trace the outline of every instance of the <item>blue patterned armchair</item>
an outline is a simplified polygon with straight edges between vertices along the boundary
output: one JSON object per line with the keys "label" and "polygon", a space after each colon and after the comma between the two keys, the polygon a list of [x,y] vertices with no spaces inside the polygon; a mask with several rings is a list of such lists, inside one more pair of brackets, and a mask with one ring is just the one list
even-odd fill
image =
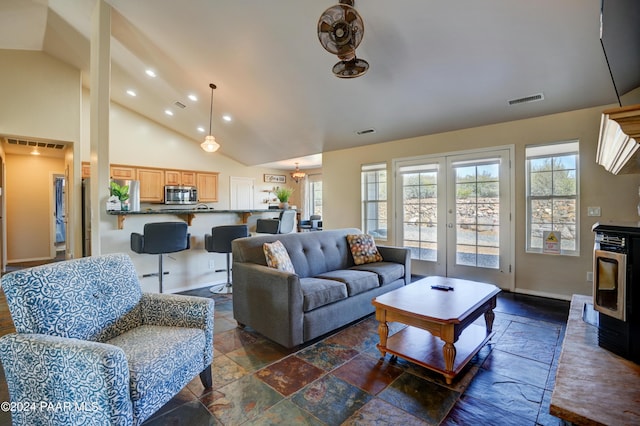
{"label": "blue patterned armchair", "polygon": [[4,368],[11,401],[16,409],[12,411],[13,425],[138,425],[167,402],[198,374],[206,388],[211,387],[211,364],[213,357],[213,325],[214,303],[212,299],[177,295],[142,293],[132,261],[126,254],[111,254],[66,261],[13,272],[2,277],[2,285],[17,332],[0,338],[0,360]]}

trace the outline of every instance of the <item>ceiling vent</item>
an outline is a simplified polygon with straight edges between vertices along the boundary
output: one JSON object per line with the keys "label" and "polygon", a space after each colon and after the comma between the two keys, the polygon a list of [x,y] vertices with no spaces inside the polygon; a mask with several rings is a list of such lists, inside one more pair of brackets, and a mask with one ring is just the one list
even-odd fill
{"label": "ceiling vent", "polygon": [[62,144],[49,143],[45,142],[36,142],[36,141],[8,138],[7,140],[8,144],[25,146],[42,148],[57,149],[62,149],[66,146]]}
{"label": "ceiling vent", "polygon": [[377,132],[374,130],[376,129],[370,128],[372,129],[368,129],[357,131],[356,130],[356,134],[361,135],[369,134]]}
{"label": "ceiling vent", "polygon": [[177,107],[182,109],[186,108],[186,105],[178,101],[177,101],[173,104]]}
{"label": "ceiling vent", "polygon": [[544,100],[544,96],[542,92],[537,94],[531,95],[524,97],[516,99],[509,100],[508,103],[510,105],[514,105],[533,102]]}

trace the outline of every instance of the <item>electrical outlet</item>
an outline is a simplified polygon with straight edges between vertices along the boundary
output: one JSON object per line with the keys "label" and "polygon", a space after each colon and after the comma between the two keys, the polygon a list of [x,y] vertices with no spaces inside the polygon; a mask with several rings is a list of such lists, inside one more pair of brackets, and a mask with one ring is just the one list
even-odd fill
{"label": "electrical outlet", "polygon": [[598,207],[588,207],[587,210],[587,215],[591,217],[600,217],[601,215],[601,209],[598,205]]}
{"label": "electrical outlet", "polygon": [[593,282],[593,272],[591,271],[587,271],[586,278],[587,281],[589,282]]}
{"label": "electrical outlet", "polygon": [[215,263],[213,259],[210,259],[208,265],[209,269],[213,270],[214,268],[215,270]]}

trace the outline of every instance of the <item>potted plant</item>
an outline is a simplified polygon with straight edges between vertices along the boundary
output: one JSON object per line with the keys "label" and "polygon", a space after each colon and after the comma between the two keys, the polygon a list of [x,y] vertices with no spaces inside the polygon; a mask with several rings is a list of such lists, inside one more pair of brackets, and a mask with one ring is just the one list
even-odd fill
{"label": "potted plant", "polygon": [[278,199],[281,202],[280,207],[284,209],[288,208],[288,201],[294,190],[293,188],[285,187],[276,187],[274,191],[275,195]]}
{"label": "potted plant", "polygon": [[110,191],[112,197],[117,197],[121,204],[121,210],[129,210],[129,205],[128,201],[129,197],[129,185],[120,185],[114,181],[110,181]]}

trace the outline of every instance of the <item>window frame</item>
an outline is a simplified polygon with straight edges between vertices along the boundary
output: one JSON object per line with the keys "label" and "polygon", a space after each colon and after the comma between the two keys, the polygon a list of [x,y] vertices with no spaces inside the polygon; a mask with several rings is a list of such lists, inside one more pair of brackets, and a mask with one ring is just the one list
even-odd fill
{"label": "window frame", "polygon": [[[361,226],[364,233],[373,235],[376,240],[387,241],[389,238],[389,203],[388,189],[389,181],[389,174],[386,162],[380,163],[365,164],[361,165]],[[368,227],[371,220],[376,220],[377,225],[374,229],[385,229],[386,236],[378,233],[372,233],[373,230]],[[368,185],[371,183],[375,184],[376,188],[375,193],[377,198],[369,198]],[[377,215],[376,219],[369,217],[369,207],[375,204],[377,206],[375,209]],[[381,204],[385,206],[387,213],[387,218],[383,220],[380,219],[380,208]],[[386,199],[379,198],[381,185],[384,185],[384,192]],[[369,173],[375,172],[376,179],[373,182],[368,179]],[[381,179],[380,173],[384,173],[384,183]]]}
{"label": "window frame", "polygon": [[[552,204],[554,200],[565,199],[571,199],[575,200],[575,250],[561,249],[559,254],[554,255],[575,256],[580,256],[580,158],[579,139],[559,142],[542,144],[530,145],[525,146],[525,193],[526,215],[526,228],[525,249],[526,253],[541,254],[545,254],[543,248],[532,247],[532,239],[533,211],[532,202],[536,200],[549,200]],[[575,169],[568,169],[574,170],[575,176],[575,194],[569,195],[562,195],[554,194],[553,183],[553,159],[556,157],[566,156],[567,155],[575,155]],[[532,181],[531,160],[537,160],[539,159],[551,159],[552,163],[552,170],[551,195],[531,195],[531,185]],[[552,220],[551,225],[559,223]]]}

